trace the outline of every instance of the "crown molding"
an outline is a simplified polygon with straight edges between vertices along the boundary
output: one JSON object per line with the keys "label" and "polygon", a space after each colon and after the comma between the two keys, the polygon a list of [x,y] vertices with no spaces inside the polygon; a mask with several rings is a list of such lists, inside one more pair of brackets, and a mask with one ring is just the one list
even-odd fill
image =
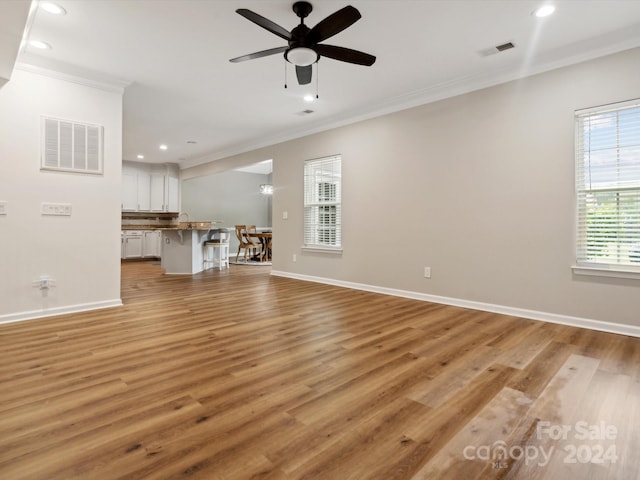
{"label": "crown molding", "polygon": [[125,90],[132,82],[107,75],[60,62],[46,61],[41,60],[38,56],[30,54],[25,54],[21,56],[16,64],[15,69],[66,81],[73,83],[123,95]]}
{"label": "crown molding", "polygon": [[640,33],[630,29],[611,35],[597,37],[588,41],[590,48],[584,53],[584,43],[570,45],[546,55],[536,57],[526,68],[521,65],[511,65],[500,70],[485,74],[463,76],[418,90],[386,99],[358,110],[353,110],[306,125],[302,128],[254,139],[245,143],[241,143],[194,158],[180,162],[180,169],[186,169],[266,147],[389,114],[517,80],[613,54],[640,47]]}

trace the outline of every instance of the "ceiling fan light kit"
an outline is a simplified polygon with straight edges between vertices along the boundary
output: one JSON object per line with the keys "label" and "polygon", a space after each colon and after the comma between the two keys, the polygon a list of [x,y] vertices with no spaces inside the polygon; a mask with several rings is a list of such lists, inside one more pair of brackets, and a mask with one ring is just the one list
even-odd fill
{"label": "ceiling fan light kit", "polygon": [[291,63],[297,66],[305,67],[313,64],[317,62],[320,57],[317,52],[310,48],[304,47],[299,47],[290,49],[285,52],[285,58]]}
{"label": "ceiling fan light kit", "polygon": [[306,85],[312,82],[312,67],[322,56],[349,63],[370,66],[375,62],[376,57],[359,51],[337,46],[322,44],[323,41],[341,32],[360,19],[361,15],[357,9],[351,6],[346,6],[330,15],[311,28],[304,24],[304,20],[313,10],[312,4],[305,1],[298,1],[293,4],[293,11],[300,19],[300,24],[290,32],[275,23],[248,9],[237,9],[237,13],[259,26],[287,41],[287,46],[273,48],[234,58],[229,61],[235,63],[276,54],[283,53],[286,61],[295,65],[297,78],[300,85]]}

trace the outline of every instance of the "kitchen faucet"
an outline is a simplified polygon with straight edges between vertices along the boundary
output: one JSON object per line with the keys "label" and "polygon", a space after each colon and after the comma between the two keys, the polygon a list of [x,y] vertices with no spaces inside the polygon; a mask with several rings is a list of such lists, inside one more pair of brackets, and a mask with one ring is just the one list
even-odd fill
{"label": "kitchen faucet", "polygon": [[178,217],[178,222],[180,222],[180,218],[182,215],[186,215],[186,221],[189,222],[190,222],[190,218],[188,213],[186,212],[181,212]]}

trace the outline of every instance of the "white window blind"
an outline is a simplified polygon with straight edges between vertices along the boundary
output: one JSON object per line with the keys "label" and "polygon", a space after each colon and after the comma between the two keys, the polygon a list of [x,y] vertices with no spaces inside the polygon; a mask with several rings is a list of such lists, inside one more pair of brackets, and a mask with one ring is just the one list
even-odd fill
{"label": "white window blind", "polygon": [[342,227],[341,212],[341,156],[332,156],[324,158],[305,161],[304,170],[304,247],[331,249],[341,249],[341,231]]}
{"label": "white window blind", "polygon": [[103,148],[103,130],[101,126],[85,124],[46,117],[42,117],[42,159],[41,168],[45,170],[55,170],[71,172],[102,174],[103,170],[103,160],[102,156]]}
{"label": "white window blind", "polygon": [[601,266],[610,270],[620,266],[640,269],[640,99],[576,112],[576,170],[577,220],[577,261],[579,266]]}

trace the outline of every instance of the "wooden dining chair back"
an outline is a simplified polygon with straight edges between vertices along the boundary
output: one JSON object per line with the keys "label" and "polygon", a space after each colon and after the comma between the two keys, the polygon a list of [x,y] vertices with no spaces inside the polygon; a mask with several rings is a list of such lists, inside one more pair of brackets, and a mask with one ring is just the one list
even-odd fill
{"label": "wooden dining chair back", "polygon": [[[235,227],[236,235],[238,239],[239,243],[238,251],[236,257],[236,263],[237,261],[241,250],[244,249],[244,259],[246,263],[247,259],[250,252],[258,255],[261,259],[263,250],[262,249],[262,245],[257,239],[253,239],[249,234],[250,232],[248,229],[247,225],[236,225]],[[255,233],[255,226],[253,226],[254,230]]]}

